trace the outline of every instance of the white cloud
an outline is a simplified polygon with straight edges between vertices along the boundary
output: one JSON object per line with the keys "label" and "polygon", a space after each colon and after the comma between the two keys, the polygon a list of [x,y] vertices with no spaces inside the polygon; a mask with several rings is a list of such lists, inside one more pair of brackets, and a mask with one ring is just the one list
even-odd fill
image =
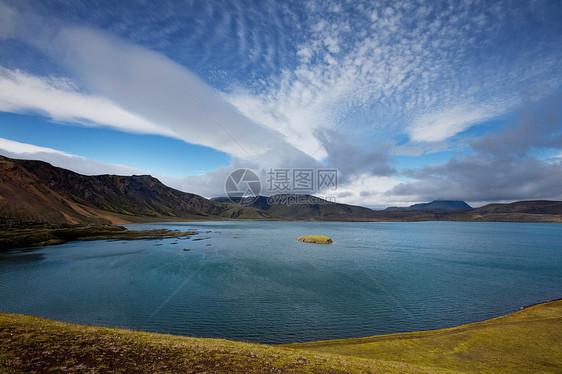
{"label": "white cloud", "polygon": [[299,48],[297,52],[297,56],[301,58],[302,62],[307,63],[309,62],[312,57],[314,53],[311,48],[306,47],[302,46],[304,47]]}
{"label": "white cloud", "polygon": [[208,146],[242,158],[252,158],[283,143],[283,138],[276,132],[266,128],[246,117],[224,99],[214,90],[187,69],[162,55],[94,30],[82,28],[67,28],[61,30],[56,42],[66,50],[64,63],[76,71],[91,90],[111,100],[161,126],[171,130],[178,137],[190,143]]}
{"label": "white cloud", "polygon": [[561,163],[562,161],[562,153],[559,154],[551,157],[550,157],[546,160],[547,162],[554,163]]}
{"label": "white cloud", "polygon": [[72,157],[78,157],[67,153],[57,150],[50,148],[42,147],[26,143],[17,142],[8,139],[0,138],[0,149],[6,152],[13,154],[25,155],[29,155],[37,153],[50,153]]}
{"label": "white cloud", "polygon": [[330,37],[329,37],[324,40],[324,43],[330,53],[335,54],[339,53],[340,52],[340,48],[338,44],[338,41]]}
{"label": "white cloud", "polygon": [[416,119],[407,130],[411,141],[418,142],[437,142],[446,140],[476,124],[480,123],[493,116],[493,114],[489,109],[475,108],[469,109],[464,106],[458,106],[453,108],[438,112],[423,115]]}
{"label": "white cloud", "polygon": [[190,176],[183,178],[174,178],[166,176],[157,177],[165,184],[173,188],[183,191],[197,194],[206,198],[221,197],[226,196],[225,187],[225,183],[229,174],[237,169],[244,168],[252,170],[260,175],[260,179],[264,184],[263,171],[254,163],[238,159],[233,159],[230,165],[221,167],[213,171],[208,172],[204,174],[195,176]]}
{"label": "white cloud", "polygon": [[18,142],[2,138],[0,138],[0,154],[6,157],[21,159],[39,160],[44,161],[56,166],[71,170],[78,173],[86,175],[114,174],[119,175],[148,174],[141,170],[123,165],[111,164],[104,163],[50,148],[37,146],[31,144]]}
{"label": "white cloud", "polygon": [[92,125],[110,126],[122,130],[132,132],[160,134],[170,136],[174,136],[173,132],[164,127],[153,124],[138,116],[123,109],[103,97],[79,93],[67,79],[52,77],[37,77],[18,70],[10,70],[0,67],[0,111],[13,112],[26,112],[33,111],[42,113],[58,121],[73,122]]}
{"label": "white cloud", "polygon": [[[318,160],[325,158],[327,154],[323,146],[314,133],[314,128],[319,128],[325,119],[327,113],[323,113],[319,110],[315,110],[315,106],[320,106],[323,104],[315,102],[316,99],[311,90],[303,89],[294,90],[292,97],[285,97],[286,101],[268,101],[253,95],[245,95],[241,94],[228,97],[231,103],[236,107],[245,115],[277,131],[283,135],[287,142],[293,146]],[[307,102],[308,106],[302,104]]]}
{"label": "white cloud", "polygon": [[387,195],[385,193],[401,183],[397,178],[376,176],[365,173],[355,175],[350,178],[348,183],[338,186],[336,191],[324,191],[319,195],[324,196],[336,196],[336,202],[354,205],[365,206],[375,208],[381,208],[389,206],[399,206],[410,205],[402,196],[398,197]]}

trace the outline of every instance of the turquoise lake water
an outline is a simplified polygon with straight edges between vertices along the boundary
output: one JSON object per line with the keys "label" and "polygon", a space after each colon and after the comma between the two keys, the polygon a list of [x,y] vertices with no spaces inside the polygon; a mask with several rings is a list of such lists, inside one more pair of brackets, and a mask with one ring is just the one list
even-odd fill
{"label": "turquoise lake water", "polygon": [[[201,222],[142,225],[127,225],[131,229],[158,228],[199,231],[199,235],[185,240],[167,239],[161,240],[73,242],[58,246],[0,252],[0,311],[28,314],[77,323],[118,327],[202,337],[215,337],[265,343],[283,343],[366,336],[379,334],[441,328],[482,320],[512,312],[528,305],[562,297],[562,224],[436,222],[396,223],[242,222]],[[328,235],[335,241],[330,246],[297,242],[296,237],[310,234]]]}

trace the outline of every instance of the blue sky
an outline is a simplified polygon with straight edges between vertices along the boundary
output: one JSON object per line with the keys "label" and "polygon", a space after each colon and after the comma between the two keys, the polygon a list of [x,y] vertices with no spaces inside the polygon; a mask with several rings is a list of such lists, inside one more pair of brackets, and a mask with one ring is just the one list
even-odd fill
{"label": "blue sky", "polygon": [[224,182],[229,172],[240,167],[251,168],[263,176],[270,168],[338,168],[338,191],[315,191],[320,195],[332,194],[340,202],[378,207],[441,199],[463,199],[477,206],[489,202],[534,199],[562,199],[562,4],[558,1],[216,1],[0,1],[0,153],[12,157],[40,159],[86,174],[115,173],[150,173],[171,186],[208,197],[224,195]]}

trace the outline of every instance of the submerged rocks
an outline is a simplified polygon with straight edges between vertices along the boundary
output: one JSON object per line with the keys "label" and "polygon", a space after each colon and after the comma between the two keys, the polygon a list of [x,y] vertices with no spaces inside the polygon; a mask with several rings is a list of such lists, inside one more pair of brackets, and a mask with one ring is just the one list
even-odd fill
{"label": "submerged rocks", "polygon": [[298,241],[310,243],[325,244],[329,244],[333,243],[332,239],[326,236],[318,235],[309,235],[305,236],[302,236],[296,239],[298,240]]}

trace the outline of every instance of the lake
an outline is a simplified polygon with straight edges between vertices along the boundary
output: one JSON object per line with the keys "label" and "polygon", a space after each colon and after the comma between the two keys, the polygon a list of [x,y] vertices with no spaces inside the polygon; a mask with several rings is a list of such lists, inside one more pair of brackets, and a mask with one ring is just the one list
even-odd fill
{"label": "lake", "polygon": [[[389,333],[442,328],[483,320],[512,312],[528,305],[562,297],[562,225],[526,223],[428,222],[411,223],[291,222],[235,222],[231,221],[127,225],[130,229],[161,228],[200,232],[189,239],[75,242],[62,245],[0,252],[0,311],[28,314],[76,323],[119,327],[200,337],[209,337],[267,343],[284,343],[367,336]],[[335,241],[329,245],[302,243],[294,239],[307,234],[327,235]]]}

